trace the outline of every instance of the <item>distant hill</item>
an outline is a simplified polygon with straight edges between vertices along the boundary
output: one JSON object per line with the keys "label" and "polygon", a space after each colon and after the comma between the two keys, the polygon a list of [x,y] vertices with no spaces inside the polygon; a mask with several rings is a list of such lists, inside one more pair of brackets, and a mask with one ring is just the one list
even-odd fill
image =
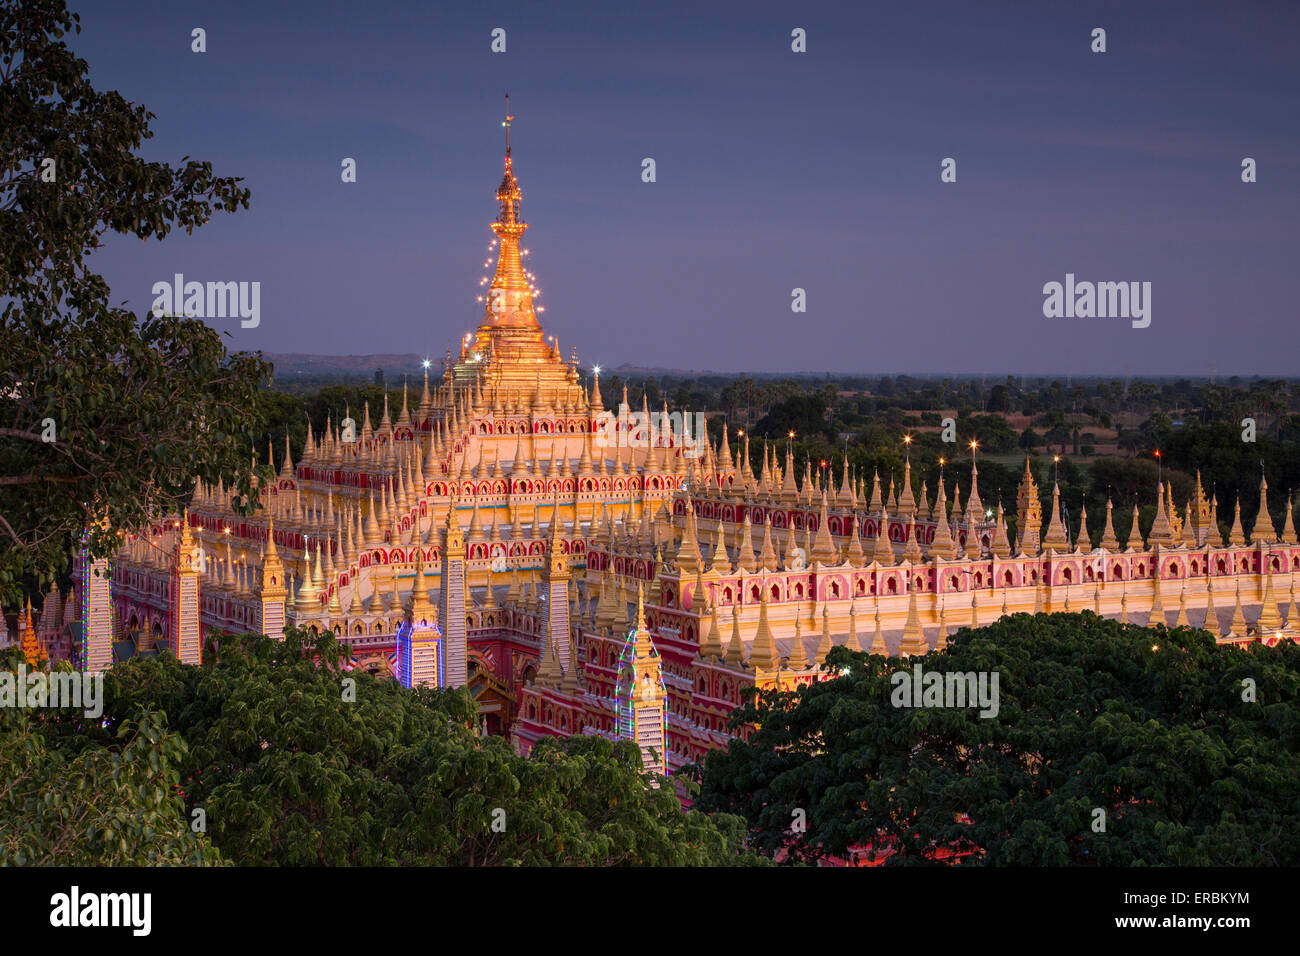
{"label": "distant hill", "polygon": [[[399,381],[403,375],[414,377],[422,374],[423,357],[415,353],[399,354],[378,354],[351,356],[337,355],[318,355],[294,353],[264,353],[264,357],[274,365],[276,383],[289,385],[298,377],[372,380],[376,369],[383,368],[387,382]],[[437,369],[441,372],[441,359]]]}

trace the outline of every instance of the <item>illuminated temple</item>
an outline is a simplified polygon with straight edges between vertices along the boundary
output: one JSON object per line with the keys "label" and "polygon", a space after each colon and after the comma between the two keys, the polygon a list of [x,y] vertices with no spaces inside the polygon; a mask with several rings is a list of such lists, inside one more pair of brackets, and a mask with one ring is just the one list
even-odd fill
{"label": "illuminated temple", "polygon": [[647,767],[671,772],[728,741],[727,720],[748,687],[793,686],[823,678],[822,664],[833,644],[899,657],[942,648],[952,631],[1018,612],[1087,610],[1136,623],[1203,625],[1223,642],[1292,639],[1300,552],[1289,504],[1283,528],[1272,528],[1262,484],[1259,523],[1246,535],[1237,505],[1227,541],[1219,540],[1215,508],[1197,485],[1196,499],[1176,508],[1170,486],[1152,488],[1157,506],[1152,526],[1119,542],[1108,514],[1097,544],[1071,538],[1054,490],[1046,508],[1027,468],[1011,538],[1008,517],[984,508],[978,487],[939,487],[933,500],[914,492],[909,469],[899,486],[845,472],[837,487],[797,471],[790,453],[751,456],[748,440],[722,434],[716,444],[638,415],[620,395],[611,441],[598,374],[588,380],[541,327],[521,256],[520,191],[508,146],[494,224],[498,257],[477,329],[460,340],[441,375],[393,411],[364,409],[361,422],[316,422],[298,462],[286,447],[274,480],[260,484],[262,507],[250,518],[232,512],[224,484],[196,487],[189,509],[128,537],[114,558],[81,562],[73,598],[49,602],[36,630],[47,646],[76,645],[81,666],[99,671],[126,655],[167,652],[198,663],[205,633],[255,631],[281,638],[287,626],[335,633],[357,667],[414,685],[467,686],[488,732],[509,735],[522,753],[546,735],[595,734],[638,741]]}

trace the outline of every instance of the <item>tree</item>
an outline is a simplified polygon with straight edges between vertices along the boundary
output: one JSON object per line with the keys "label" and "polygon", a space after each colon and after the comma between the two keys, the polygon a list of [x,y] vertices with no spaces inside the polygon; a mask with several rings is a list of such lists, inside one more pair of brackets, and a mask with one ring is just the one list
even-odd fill
{"label": "tree", "polygon": [[[25,0],[0,7],[0,302],[0,355],[5,356],[0,378],[0,602],[14,601],[23,591],[42,590],[67,569],[70,550],[88,526],[91,554],[109,554],[119,529],[138,527],[149,514],[174,508],[192,489],[195,476],[211,480],[249,462],[253,397],[270,369],[257,355],[227,355],[216,332],[198,320],[153,315],[140,322],[124,310],[110,306],[108,284],[85,265],[106,232],[160,240],[176,227],[191,231],[219,209],[232,212],[249,204],[239,179],[214,177],[210,164],[188,159],[179,169],[134,155],[149,132],[151,113],[114,92],[99,92],[89,84],[87,63],[73,55],[62,38],[81,27],[62,0]],[[236,490],[249,491],[247,468]]]}
{"label": "tree", "polygon": [[[968,861],[1002,865],[1295,865],[1300,862],[1300,702],[1300,644],[1220,646],[1203,630],[1128,625],[1084,614],[1010,615],[984,628],[959,630],[946,650],[904,663],[836,647],[827,658],[828,671],[848,674],[789,693],[766,692],[750,698],[733,720],[757,726],[754,735],[706,756],[697,808],[745,816],[755,849],[795,861],[848,856],[851,847],[891,852],[888,863],[934,862],[943,851],[969,852]],[[910,673],[918,662],[925,672],[997,674],[997,714],[986,718],[974,707],[896,706],[894,672]],[[806,832],[797,838],[790,828],[796,807],[806,815]]]}
{"label": "tree", "polygon": [[796,394],[774,404],[766,416],[754,427],[758,435],[776,439],[785,438],[792,429],[797,437],[804,438],[827,434],[826,405],[822,394]]}
{"label": "tree", "polygon": [[[719,403],[730,422],[743,422],[743,427],[748,428],[751,423],[751,409],[757,394],[755,383],[751,377],[743,377],[733,381],[721,389]],[[744,412],[743,418],[739,415],[742,408]]]}
{"label": "tree", "polygon": [[1014,451],[1018,443],[1018,436],[1001,415],[972,415],[959,421],[959,434],[963,445],[973,438],[978,440],[981,448],[987,453],[1003,454]]}
{"label": "tree", "polygon": [[1139,429],[1145,446],[1149,450],[1153,450],[1167,444],[1173,432],[1172,420],[1168,414],[1162,411],[1154,411]]}
{"label": "tree", "polygon": [[1070,440],[1071,434],[1070,429],[1065,424],[1058,424],[1050,428],[1043,436],[1044,443],[1050,446],[1055,445],[1059,445],[1062,453],[1066,452],[1066,444]]}
{"label": "tree", "polygon": [[[219,864],[221,858],[202,833],[193,833],[178,790],[179,768],[185,757],[185,745],[178,735],[167,730],[162,715],[145,711],[106,734],[101,745],[88,747],[76,728],[47,740],[42,731],[50,729],[52,712],[5,708],[0,717],[0,865],[150,866]],[[22,656],[11,650],[0,658],[6,669],[16,670]],[[77,725],[76,718],[64,718],[65,723]]]}
{"label": "tree", "polygon": [[997,414],[1008,412],[1010,410],[1008,398],[1008,387],[1003,384],[996,384],[991,388],[987,407],[989,412]]}
{"label": "tree", "polygon": [[[641,771],[639,751],[630,743],[585,736],[540,743],[526,760],[515,755],[506,739],[477,735],[474,704],[463,690],[407,690],[391,680],[342,669],[342,654],[332,635],[309,639],[292,629],[282,643],[251,635],[227,637],[208,647],[202,668],[181,664],[173,658],[134,659],[110,670],[105,683],[104,714],[108,729],[88,731],[97,743],[106,744],[122,716],[144,710],[161,712],[189,745],[183,768],[186,809],[205,809],[210,838],[225,859],[237,865],[716,865],[757,862],[744,848],[744,824],[734,817],[683,810],[670,782],[651,789]],[[355,680],[354,699],[345,693],[346,680]]]}

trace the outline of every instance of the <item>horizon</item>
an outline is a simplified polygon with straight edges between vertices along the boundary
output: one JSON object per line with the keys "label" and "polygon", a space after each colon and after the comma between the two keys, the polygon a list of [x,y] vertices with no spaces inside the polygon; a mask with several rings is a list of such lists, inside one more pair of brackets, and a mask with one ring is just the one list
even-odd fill
{"label": "horizon", "polygon": [[[1300,375],[1267,375],[1219,371],[1214,375],[1184,373],[1152,374],[1094,373],[1066,371],[1011,372],[1007,370],[942,372],[907,370],[878,371],[778,370],[743,369],[734,371],[656,366],[652,367],[622,363],[618,365],[602,365],[600,374],[681,376],[690,375],[732,378],[754,377],[819,378],[847,379],[852,378],[907,378],[919,380],[950,380],[967,381],[986,379],[993,385],[1011,378],[1028,382],[1062,379],[1073,381],[1109,381],[1126,378],[1130,381],[1188,381],[1192,383],[1222,384],[1230,380],[1300,382]],[[384,366],[382,360],[409,357],[414,360],[410,375],[422,374],[421,356],[416,353],[397,355],[393,353],[268,353],[263,356],[274,365],[277,360],[352,359],[358,361],[374,358],[385,373],[401,371]],[[374,369],[354,374],[364,377],[372,376]]]}

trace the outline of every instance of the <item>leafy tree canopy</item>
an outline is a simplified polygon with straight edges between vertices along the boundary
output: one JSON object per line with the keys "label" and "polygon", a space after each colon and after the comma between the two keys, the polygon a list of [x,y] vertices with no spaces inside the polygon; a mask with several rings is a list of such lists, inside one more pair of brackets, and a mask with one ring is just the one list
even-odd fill
{"label": "leafy tree canopy", "polygon": [[139,711],[160,713],[189,746],[181,767],[186,811],[205,810],[209,837],[226,861],[241,865],[715,865],[758,861],[743,849],[744,824],[736,817],[683,810],[671,784],[649,789],[634,745],[589,736],[542,742],[527,760],[516,755],[506,739],[477,735],[473,703],[463,691],[406,690],[391,680],[341,668],[339,645],[328,635],[309,643],[292,630],[283,643],[252,635],[225,639],[208,649],[203,667],[184,665],[171,658],[136,659],[116,667],[106,676],[104,730],[87,729],[67,719],[50,720],[44,734],[62,749],[109,747],[121,722]]}
{"label": "leafy tree canopy", "polygon": [[[168,731],[160,714],[145,712],[103,734],[101,744],[87,747],[85,720],[63,714],[58,720],[63,726],[47,740],[45,733],[51,729],[50,712],[6,707],[0,711],[0,865],[143,866],[172,865],[217,865],[221,858],[204,835],[192,831],[179,791],[180,767],[185,759],[185,742],[176,734]],[[12,647],[0,656],[0,669],[16,672],[22,655]]]}
{"label": "leafy tree canopy", "polygon": [[[1010,615],[985,628],[959,630],[947,651],[920,658],[924,671],[998,673],[1000,706],[995,718],[982,718],[976,708],[893,707],[891,674],[914,665],[835,648],[827,667],[849,673],[792,694],[760,693],[735,718],[758,725],[754,736],[706,756],[698,808],[743,815],[759,852],[801,860],[847,855],[853,846],[893,851],[888,863],[930,862],[939,848],[972,851],[965,860],[1004,865],[1297,865],[1300,856],[1300,647],[1288,642],[1273,648],[1218,646],[1205,631],[1128,625],[1084,614]],[[807,831],[799,840],[790,832],[795,809],[805,810]],[[1105,812],[1105,832],[1095,829],[1098,809]]]}
{"label": "leafy tree canopy", "polygon": [[825,397],[820,394],[796,394],[772,406],[771,410],[758,423],[755,428],[758,435],[783,440],[792,429],[797,436],[805,438],[825,434],[827,430]]}

